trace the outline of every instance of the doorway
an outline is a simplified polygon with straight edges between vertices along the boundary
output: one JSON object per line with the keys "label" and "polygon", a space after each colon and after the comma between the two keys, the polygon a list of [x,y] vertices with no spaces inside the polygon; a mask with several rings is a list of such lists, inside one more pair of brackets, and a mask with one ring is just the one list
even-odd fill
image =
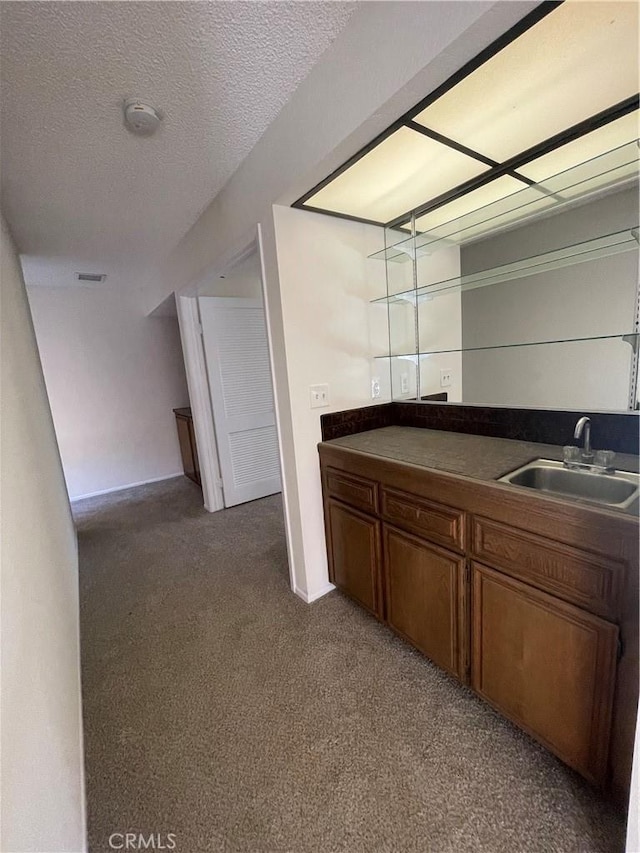
{"label": "doorway", "polygon": [[263,275],[258,238],[224,266],[210,270],[200,280],[190,298],[177,299],[197,444],[200,457],[205,506],[210,512],[281,492],[281,466],[263,291]]}
{"label": "doorway", "polygon": [[281,492],[280,464],[274,401],[264,307],[261,299],[240,297],[200,296],[198,300],[203,343],[219,461],[225,508]]}

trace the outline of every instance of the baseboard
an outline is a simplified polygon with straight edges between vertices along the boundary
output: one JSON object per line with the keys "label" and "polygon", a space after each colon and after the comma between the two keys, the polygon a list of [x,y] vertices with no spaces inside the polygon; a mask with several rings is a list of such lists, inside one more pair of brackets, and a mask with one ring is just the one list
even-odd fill
{"label": "baseboard", "polygon": [[184,475],[184,471],[179,472],[145,480],[117,486],[106,489],[71,497],[70,500],[73,503],[80,500],[112,493],[117,492],[136,487],[179,477]]}
{"label": "baseboard", "polygon": [[305,603],[310,604],[332,591],[336,587],[332,584],[328,582],[325,586],[311,593],[307,593],[295,585],[293,590],[296,595],[302,599]]}

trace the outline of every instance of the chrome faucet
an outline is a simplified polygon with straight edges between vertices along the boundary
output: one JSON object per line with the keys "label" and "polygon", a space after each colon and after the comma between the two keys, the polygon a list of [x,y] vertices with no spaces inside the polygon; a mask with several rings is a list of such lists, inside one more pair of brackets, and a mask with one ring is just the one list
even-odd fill
{"label": "chrome faucet", "polygon": [[593,453],[591,447],[591,438],[590,434],[591,430],[591,422],[589,417],[583,416],[577,421],[574,432],[574,439],[580,439],[584,432],[584,448],[582,452],[582,457],[585,461],[593,458]]}

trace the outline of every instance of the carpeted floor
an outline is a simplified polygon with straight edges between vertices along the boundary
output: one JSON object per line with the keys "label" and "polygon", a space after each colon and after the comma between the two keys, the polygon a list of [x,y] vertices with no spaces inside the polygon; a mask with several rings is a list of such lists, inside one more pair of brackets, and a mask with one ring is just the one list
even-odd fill
{"label": "carpeted floor", "polygon": [[580,778],[336,591],[309,607],[289,591],[280,497],[269,498],[211,515],[203,511],[197,487],[182,478],[75,503],[80,542],[83,680],[90,851],[108,851],[111,833],[153,833],[157,850],[173,832],[178,853],[237,851],[256,853],[323,851],[412,853],[618,851],[623,849],[624,823]]}

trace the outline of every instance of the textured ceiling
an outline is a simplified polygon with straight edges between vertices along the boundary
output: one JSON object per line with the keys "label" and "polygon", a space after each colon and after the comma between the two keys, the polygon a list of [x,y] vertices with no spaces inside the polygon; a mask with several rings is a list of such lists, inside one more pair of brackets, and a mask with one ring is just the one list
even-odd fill
{"label": "textured ceiling", "polygon": [[[24,266],[28,284],[73,284],[65,276],[83,260],[85,267],[143,268],[156,263],[171,250],[240,164],[310,69],[355,12],[356,3],[303,2],[1,2],[2,206],[21,253],[33,258]],[[145,99],[165,114],[160,130],[153,138],[136,138],[123,128],[121,103],[128,95]]]}

